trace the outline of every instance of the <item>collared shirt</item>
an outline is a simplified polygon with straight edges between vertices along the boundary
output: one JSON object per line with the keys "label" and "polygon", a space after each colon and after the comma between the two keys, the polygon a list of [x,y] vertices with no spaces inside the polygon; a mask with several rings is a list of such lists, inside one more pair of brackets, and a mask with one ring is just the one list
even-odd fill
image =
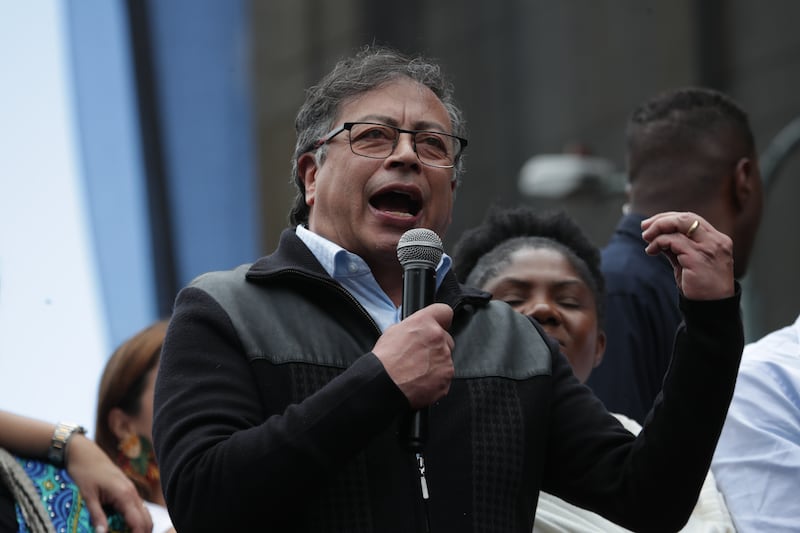
{"label": "collared shirt", "polygon": [[[359,302],[375,321],[382,332],[391,325],[400,322],[402,315],[402,308],[396,306],[378,284],[367,264],[361,257],[346,250],[337,244],[325,238],[314,233],[303,226],[299,224],[296,229],[297,236],[306,245],[329,275],[338,282]],[[436,268],[436,288],[438,289],[445,275],[451,267],[451,258],[445,253]]]}
{"label": "collared shirt", "polygon": [[800,526],[800,510],[797,493],[800,488],[800,315],[794,324],[771,333],[754,343],[748,344],[744,349],[734,395],[711,466],[718,485],[724,496],[738,532],[796,532]]}

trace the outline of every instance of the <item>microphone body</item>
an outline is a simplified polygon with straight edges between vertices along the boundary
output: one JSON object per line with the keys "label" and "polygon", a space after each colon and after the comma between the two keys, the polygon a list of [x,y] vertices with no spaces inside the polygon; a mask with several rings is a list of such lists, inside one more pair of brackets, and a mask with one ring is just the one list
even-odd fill
{"label": "microphone body", "polygon": [[402,314],[402,319],[406,318],[415,312],[433,303],[435,290],[435,267],[431,268],[427,267],[417,267],[415,266],[404,270],[403,287]]}
{"label": "microphone body", "polygon": [[[419,228],[407,231],[400,239],[397,249],[398,258],[403,268],[403,284],[402,315],[403,319],[434,302],[435,286],[435,270],[443,253],[442,242],[436,233],[427,229]],[[427,439],[428,429],[428,409],[425,408],[411,412],[404,422],[400,435],[408,449],[415,451],[421,451]]]}
{"label": "microphone body", "polygon": [[[404,270],[402,313],[403,319],[433,302],[435,289],[435,268],[415,266]],[[405,428],[401,434],[406,436],[407,440],[405,444],[412,451],[420,451],[423,447],[427,438],[428,430],[428,409],[426,407],[411,413],[404,424]]]}

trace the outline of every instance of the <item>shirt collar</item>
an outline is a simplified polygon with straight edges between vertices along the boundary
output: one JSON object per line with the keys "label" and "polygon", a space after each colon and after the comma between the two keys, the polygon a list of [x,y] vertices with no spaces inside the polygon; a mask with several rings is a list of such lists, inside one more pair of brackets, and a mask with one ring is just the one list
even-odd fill
{"label": "shirt collar", "polygon": [[[309,249],[314,255],[328,274],[335,279],[340,279],[350,277],[356,277],[371,272],[365,261],[359,256],[346,250],[337,244],[311,231],[301,224],[296,227],[296,235]],[[448,255],[443,253],[442,257],[436,268],[436,287],[438,288],[442,280],[451,267],[453,261]]]}

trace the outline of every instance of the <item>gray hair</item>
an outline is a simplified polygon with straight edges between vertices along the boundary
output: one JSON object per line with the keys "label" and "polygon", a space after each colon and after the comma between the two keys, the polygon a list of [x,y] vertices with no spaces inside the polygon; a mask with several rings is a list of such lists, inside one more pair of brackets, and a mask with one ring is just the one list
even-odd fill
{"label": "gray hair", "polygon": [[[354,97],[372,90],[386,83],[402,77],[407,77],[429,88],[440,100],[448,113],[454,135],[465,137],[465,123],[462,112],[455,102],[452,85],[443,75],[440,66],[420,56],[410,57],[387,47],[365,46],[354,56],[341,60],[319,83],[308,90],[305,101],[299,110],[295,122],[297,140],[292,162],[293,181],[297,188],[295,202],[289,217],[292,225],[307,223],[310,210],[305,201],[305,187],[298,170],[298,159],[304,154],[314,149],[316,143],[334,127],[333,123],[342,104]],[[459,158],[453,170],[457,184],[463,172],[462,158]],[[318,166],[324,162],[326,146],[321,146],[315,156]]]}

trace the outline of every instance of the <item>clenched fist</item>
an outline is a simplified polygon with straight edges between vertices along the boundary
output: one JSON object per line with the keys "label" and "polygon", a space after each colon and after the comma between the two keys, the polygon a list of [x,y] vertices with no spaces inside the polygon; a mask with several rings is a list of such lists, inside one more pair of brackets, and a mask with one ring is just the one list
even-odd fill
{"label": "clenched fist", "polygon": [[407,398],[412,409],[419,409],[429,405],[448,393],[454,373],[452,354],[454,340],[448,331],[453,317],[453,310],[445,304],[437,303],[426,307],[412,314],[401,322],[386,329],[373,348],[373,352],[383,364],[387,372]]}

